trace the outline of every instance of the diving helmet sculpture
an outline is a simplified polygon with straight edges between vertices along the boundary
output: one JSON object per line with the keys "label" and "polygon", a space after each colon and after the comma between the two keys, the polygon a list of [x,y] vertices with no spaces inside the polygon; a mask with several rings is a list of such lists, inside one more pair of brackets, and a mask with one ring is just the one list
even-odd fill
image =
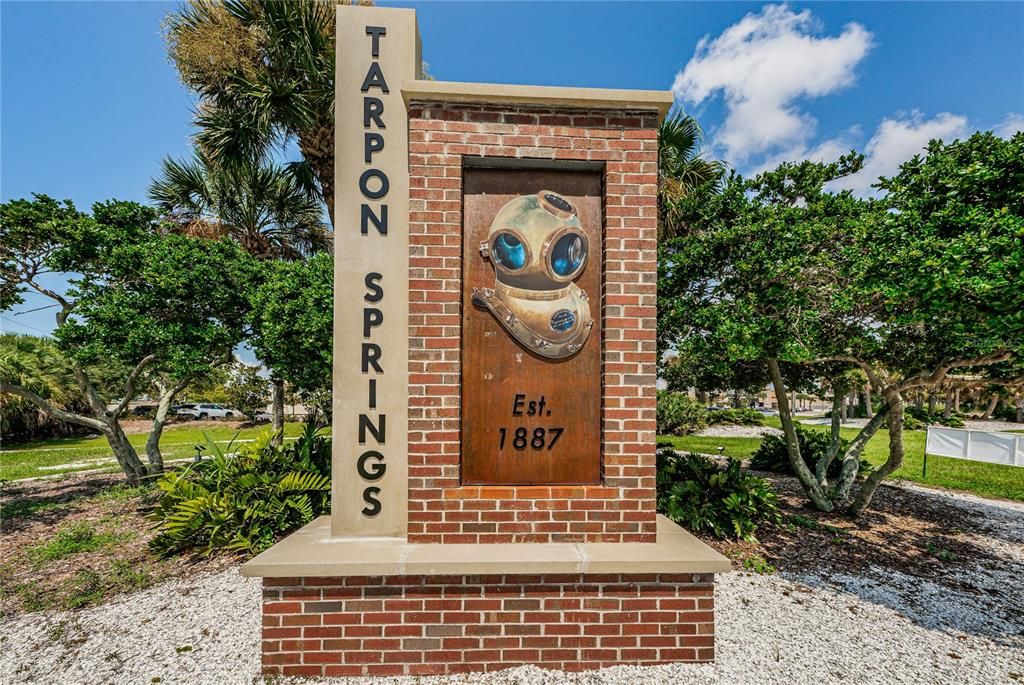
{"label": "diving helmet sculpture", "polygon": [[494,288],[474,288],[472,298],[475,303],[489,310],[500,324],[525,348],[547,358],[558,359],[572,356],[584,345],[593,327],[588,295],[573,282],[586,268],[589,244],[574,207],[567,199],[552,191],[543,190],[537,194],[517,197],[503,206],[492,221],[487,240],[480,244],[481,255],[492,263],[496,278]]}

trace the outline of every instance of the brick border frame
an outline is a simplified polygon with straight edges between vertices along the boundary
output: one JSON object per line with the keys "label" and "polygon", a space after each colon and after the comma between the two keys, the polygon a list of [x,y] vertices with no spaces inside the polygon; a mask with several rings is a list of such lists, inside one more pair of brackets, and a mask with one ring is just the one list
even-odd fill
{"label": "brick border frame", "polygon": [[[410,196],[409,369],[409,543],[608,542],[655,542],[655,455],[657,155],[658,114],[654,111],[554,109],[520,106],[500,107],[416,101],[409,103]],[[599,162],[604,165],[604,291],[602,295],[602,484],[597,486],[462,486],[460,468],[462,213],[462,171],[466,157],[520,159],[524,166],[556,160]]]}

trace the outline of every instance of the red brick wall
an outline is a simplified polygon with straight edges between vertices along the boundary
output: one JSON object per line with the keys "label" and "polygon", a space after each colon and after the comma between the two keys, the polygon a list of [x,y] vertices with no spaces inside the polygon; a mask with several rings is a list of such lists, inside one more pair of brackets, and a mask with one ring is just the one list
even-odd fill
{"label": "red brick wall", "polygon": [[[655,362],[657,119],[655,112],[514,109],[430,103],[410,104],[410,225],[409,541],[427,543],[576,542],[653,542],[655,537]],[[601,298],[603,386],[602,409],[603,484],[585,487],[462,487],[460,479],[460,372],[462,180],[463,156],[483,156],[540,160],[583,160],[603,163],[605,171],[604,291]]]}
{"label": "red brick wall", "polygon": [[320,676],[415,675],[494,670],[526,664],[565,670],[582,670],[615,665],[714,660],[713,576],[708,574],[676,575],[582,575],[301,578],[264,578],[262,663],[264,674]]}

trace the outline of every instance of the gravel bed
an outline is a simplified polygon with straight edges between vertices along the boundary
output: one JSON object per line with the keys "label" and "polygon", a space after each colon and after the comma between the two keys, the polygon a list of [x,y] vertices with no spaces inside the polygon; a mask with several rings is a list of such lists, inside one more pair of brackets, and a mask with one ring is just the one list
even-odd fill
{"label": "gravel bed", "polygon": [[[717,586],[718,662],[713,665],[671,665],[652,667],[617,667],[589,673],[569,674],[526,667],[496,673],[434,678],[351,679],[348,683],[539,685],[560,683],[673,685],[688,684],[948,683],[953,684],[1024,682],[1024,593],[1006,592],[1024,579],[1024,505],[906,486],[985,519],[980,532],[964,533],[991,552],[994,560],[985,566],[963,563],[936,580],[875,568],[857,575],[831,572],[757,574],[733,573],[720,576]],[[6,683],[116,684],[140,683],[224,685],[259,683],[259,581],[243,578],[235,568],[170,582],[98,607],[79,611],[25,614],[0,622],[0,669]]]}
{"label": "gravel bed", "polygon": [[722,425],[710,426],[696,433],[694,435],[712,437],[760,437],[764,435],[773,435],[782,434],[782,431],[774,427],[754,426]]}

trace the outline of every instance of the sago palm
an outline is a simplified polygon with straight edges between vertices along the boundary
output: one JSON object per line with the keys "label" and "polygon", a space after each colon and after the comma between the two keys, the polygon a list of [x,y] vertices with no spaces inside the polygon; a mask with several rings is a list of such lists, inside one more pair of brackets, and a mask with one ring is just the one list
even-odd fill
{"label": "sago palm", "polygon": [[318,199],[303,188],[291,173],[280,166],[268,164],[238,164],[226,167],[215,164],[201,151],[197,150],[192,159],[185,161],[166,159],[162,162],[161,176],[152,182],[148,194],[162,212],[177,223],[183,232],[210,237],[230,236],[239,242],[248,253],[263,258],[297,259],[330,246],[330,238],[322,219],[322,209]]}
{"label": "sago palm", "polygon": [[221,166],[250,163],[254,159],[266,159],[270,151],[289,141],[296,141],[304,161],[289,165],[289,170],[326,202],[333,224],[334,138],[335,1],[331,0],[282,1],[278,0],[190,0],[166,19],[166,37],[170,55],[184,83],[199,95],[197,141],[211,161]]}
{"label": "sago palm", "polygon": [[658,170],[659,234],[671,236],[676,232],[674,207],[677,201],[698,187],[708,183],[718,183],[727,168],[722,161],[707,159],[702,149],[704,138],[703,131],[696,120],[679,109],[665,118],[659,127],[658,134],[659,159]]}

